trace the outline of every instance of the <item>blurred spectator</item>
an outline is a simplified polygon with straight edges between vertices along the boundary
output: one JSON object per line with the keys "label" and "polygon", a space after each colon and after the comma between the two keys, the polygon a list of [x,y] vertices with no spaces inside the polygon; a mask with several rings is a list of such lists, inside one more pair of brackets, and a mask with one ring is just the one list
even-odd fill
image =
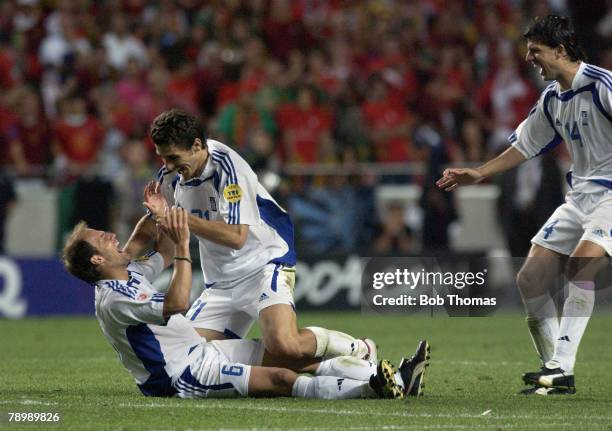
{"label": "blurred spectator", "polygon": [[55,167],[58,173],[68,177],[81,175],[84,171],[93,167],[102,144],[105,133],[98,119],[88,114],[85,100],[81,97],[76,95],[69,95],[60,102],[60,117],[53,125],[54,136],[52,149],[55,156]]}
{"label": "blurred spectator", "polygon": [[10,212],[16,203],[17,199],[13,183],[9,178],[3,175],[0,175],[0,255],[4,253],[4,248],[5,226]]}
{"label": "blurred spectator", "polygon": [[520,74],[516,54],[509,50],[512,46],[508,46],[503,50],[498,52],[498,61],[499,65],[481,86],[476,95],[476,105],[487,118],[488,126],[491,131],[491,138],[488,146],[491,152],[498,153],[499,149],[507,146],[507,138],[527,115],[535,102],[538,96],[533,86],[524,78]]}
{"label": "blurred spectator", "polygon": [[410,139],[412,119],[408,111],[390,97],[387,83],[378,76],[373,76],[368,86],[366,101],[362,105],[362,111],[367,127],[367,134],[374,147],[373,149],[375,160],[381,162],[396,162],[417,161],[421,158],[413,146]]}
{"label": "blurred spectator", "polygon": [[140,66],[146,66],[148,61],[147,52],[143,43],[132,33],[133,29],[129,28],[127,18],[123,13],[117,13],[111,17],[111,30],[104,34],[102,41],[104,47],[106,51],[108,62],[112,67],[120,71],[125,69],[130,59],[134,59],[138,62]]}
{"label": "blurred spectator", "polygon": [[113,182],[117,197],[117,225],[120,241],[126,241],[137,222],[143,215],[144,211],[142,203],[143,199],[143,191],[146,185],[153,177],[155,173],[151,165],[150,157],[144,142],[140,139],[130,139],[122,146],[120,150],[124,164],[120,172],[114,177]]}
{"label": "blurred spectator", "polygon": [[359,221],[357,214],[357,197],[355,188],[351,186],[346,175],[336,175],[328,177],[324,183],[309,188],[302,194],[295,194],[289,197],[289,211],[297,225],[300,233],[297,245],[302,250],[312,254],[345,254],[354,250],[357,240],[356,232]]}
{"label": "blurred spectator", "polygon": [[389,203],[383,211],[382,222],[376,229],[372,242],[372,251],[375,255],[384,256],[403,256],[409,254],[414,253],[414,244],[412,232],[405,222],[405,215],[404,206],[400,203]]}
{"label": "blurred spectator", "polygon": [[310,85],[303,85],[298,89],[296,102],[287,104],[279,109],[278,119],[284,154],[287,162],[294,163],[313,163],[326,161],[324,155],[333,153],[333,143],[331,138],[332,118],[328,110],[318,104],[316,89]]}
{"label": "blurred spectator", "polygon": [[93,229],[107,231],[112,230],[113,216],[113,205],[115,201],[114,189],[110,181],[99,176],[86,175],[78,179],[75,185],[74,192],[74,202],[71,223],[74,226],[81,220],[85,221]]}
{"label": "blurred spectator", "polygon": [[50,159],[51,130],[43,111],[41,101],[37,92],[32,89],[24,87],[19,96],[20,100],[17,109],[17,117],[15,132],[10,143],[10,155],[15,168],[19,174],[26,176],[41,175],[45,175],[45,168],[49,165]]}
{"label": "blurred spectator", "polygon": [[477,163],[482,162],[488,159],[487,154],[487,149],[485,139],[485,132],[479,121],[475,118],[466,118],[462,123],[460,127],[460,135],[458,139],[458,144],[453,159],[454,162],[464,162]]}
{"label": "blurred spectator", "polygon": [[279,162],[278,154],[275,154],[275,147],[273,137],[263,129],[255,129],[252,134],[249,144],[245,149],[243,154],[244,158],[259,177],[269,171],[278,171],[279,167]]}
{"label": "blurred spectator", "polygon": [[271,112],[263,107],[258,107],[256,103],[256,85],[254,82],[244,81],[241,87],[239,97],[237,101],[229,104],[220,112],[216,129],[220,136],[220,140],[240,151],[244,151],[248,146],[254,132],[259,129],[262,129],[271,136],[275,136],[278,128]]}

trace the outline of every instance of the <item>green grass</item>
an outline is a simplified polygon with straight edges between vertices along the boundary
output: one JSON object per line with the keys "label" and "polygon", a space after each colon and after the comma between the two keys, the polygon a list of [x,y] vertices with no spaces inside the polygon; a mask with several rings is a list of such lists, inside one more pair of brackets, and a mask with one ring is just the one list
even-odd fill
{"label": "green grass", "polygon": [[[32,319],[20,321],[0,321],[0,429],[142,430],[285,429],[308,431],[347,429],[351,430],[490,429],[581,429],[612,429],[612,341],[610,334],[612,314],[600,314],[593,317],[582,344],[576,369],[578,394],[570,397],[527,397],[514,394],[523,387],[519,376],[525,371],[537,369],[538,365],[523,319],[520,315],[507,315],[488,318],[462,318],[383,316],[363,316],[358,313],[300,313],[300,324],[324,326],[374,338],[380,346],[380,355],[396,362],[402,354],[411,354],[418,339],[427,337],[432,345],[432,361],[426,377],[425,397],[406,401],[371,400],[327,401],[287,399],[262,399],[190,400],[147,398],[141,396],[129,374],[119,363],[114,351],[107,343],[93,318],[71,319]],[[8,425],[6,412],[60,412],[63,421],[57,425]]]}

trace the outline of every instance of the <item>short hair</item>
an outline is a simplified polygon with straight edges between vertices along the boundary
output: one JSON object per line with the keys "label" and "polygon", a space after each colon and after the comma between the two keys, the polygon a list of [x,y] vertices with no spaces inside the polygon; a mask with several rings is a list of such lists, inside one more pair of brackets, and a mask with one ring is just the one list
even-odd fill
{"label": "short hair", "polygon": [[62,252],[62,261],[67,271],[76,277],[88,283],[94,283],[102,278],[96,266],[91,261],[92,256],[98,253],[98,250],[91,244],[82,238],[82,234],[88,227],[87,222],[81,221],[75,227],[67,239]]}
{"label": "short hair", "polygon": [[575,62],[585,60],[587,57],[583,49],[578,42],[575,31],[571,20],[567,17],[555,15],[549,15],[545,17],[536,17],[531,25],[523,35],[525,39],[530,40],[537,43],[541,43],[551,48],[555,48],[561,45],[563,45],[571,61]]}
{"label": "short hair", "polygon": [[207,136],[203,125],[197,118],[187,112],[176,109],[172,109],[159,114],[153,121],[150,128],[150,135],[155,145],[160,146],[177,146],[186,149],[191,149],[196,138],[200,138],[205,147]]}

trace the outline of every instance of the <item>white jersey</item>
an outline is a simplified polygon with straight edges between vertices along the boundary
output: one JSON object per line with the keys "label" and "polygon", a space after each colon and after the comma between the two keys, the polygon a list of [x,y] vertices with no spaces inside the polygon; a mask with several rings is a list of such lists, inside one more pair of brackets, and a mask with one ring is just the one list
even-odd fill
{"label": "white jersey", "polygon": [[539,155],[558,145],[563,140],[567,144],[572,160],[572,167],[567,177],[570,185],[575,192],[592,193],[612,187],[612,74],[607,70],[582,62],[569,90],[561,92],[559,83],[554,81],[543,91],[537,104],[509,138],[510,143],[524,156],[528,159]]}
{"label": "white jersey", "polygon": [[169,205],[177,205],[202,218],[213,221],[223,221],[228,224],[243,224],[249,226],[249,233],[243,248],[236,250],[218,244],[198,236],[201,265],[205,283],[222,289],[224,283],[239,279],[262,269],[267,263],[273,263],[294,266],[296,262],[293,225],[289,216],[275,201],[259,182],[256,174],[242,157],[229,147],[217,141],[208,139],[207,143],[209,156],[201,176],[185,181],[177,173],[169,172],[163,167],[158,173],[157,179],[161,184],[162,192]]}
{"label": "white jersey", "polygon": [[128,266],[129,280],[101,280],[96,283],[95,298],[96,316],[104,334],[117,352],[120,360],[133,376],[142,393],[148,396],[172,396],[178,392],[172,385],[189,364],[188,356],[193,351],[194,355],[201,353],[201,349],[197,349],[204,341],[181,314],[173,315],[167,322],[163,314],[164,294],[157,292],[150,282],[163,268],[163,257],[158,253],[152,253],[147,260],[132,263]]}

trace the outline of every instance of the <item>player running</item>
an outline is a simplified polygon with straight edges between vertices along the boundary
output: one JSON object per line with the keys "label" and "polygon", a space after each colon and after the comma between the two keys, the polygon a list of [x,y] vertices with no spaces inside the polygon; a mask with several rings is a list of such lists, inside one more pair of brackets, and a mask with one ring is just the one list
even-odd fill
{"label": "player running", "polygon": [[[151,134],[157,153],[165,163],[158,175],[158,186],[147,188],[145,203],[156,220],[161,219],[168,205],[177,205],[187,210],[190,230],[198,238],[201,266],[206,289],[187,314],[187,318],[200,334],[208,340],[245,337],[254,321],[258,319],[267,350],[279,357],[304,360],[348,355],[376,361],[376,345],[370,340],[356,339],[347,334],[318,327],[298,328],[293,297],[296,257],[294,248],[293,225],[289,216],[274,200],[259,182],[253,170],[236,152],[222,143],[207,138],[202,123],[189,114],[178,110],[170,110],[159,115],[151,125]],[[155,223],[151,220],[131,237],[125,248],[133,255],[137,255],[151,236]]]}
{"label": "player running", "polygon": [[[559,207],[532,240],[531,250],[517,277],[517,283],[526,307],[528,327],[542,363],[541,371],[524,373],[524,383],[535,386],[522,392],[542,395],[575,393],[574,366],[578,347],[585,330],[594,305],[595,276],[605,263],[612,250],[612,104],[612,75],[609,71],[587,63],[569,18],[550,15],[535,21],[524,35],[527,41],[526,61],[538,68],[543,79],[552,82],[542,93],[537,104],[509,138],[511,147],[494,159],[475,169],[446,169],[436,185],[449,191],[463,185],[475,184],[486,178],[514,167],[553,148],[564,140],[574,163],[567,177],[570,188],[564,204]],[[569,293],[564,303],[560,320],[549,289],[566,272]]]}
{"label": "player running", "polygon": [[[83,221],[75,227],[65,244],[63,259],[67,270],[79,278],[95,285],[95,302],[96,316],[106,337],[116,350],[122,363],[134,377],[142,393],[147,396],[207,397],[250,396],[291,396],[307,398],[341,399],[367,397],[402,398],[406,395],[417,395],[421,390],[422,374],[428,358],[427,342],[421,342],[415,356],[406,362],[400,372],[396,372],[388,361],[382,360],[377,367],[368,361],[352,357],[342,357],[321,361],[314,367],[293,367],[300,372],[313,372],[315,377],[301,376],[288,369],[267,366],[274,358],[264,351],[263,343],[256,340],[226,340],[207,343],[181,314],[188,309],[192,275],[189,248],[188,216],[184,209],[173,207],[164,216],[163,227],[170,240],[161,235],[157,244],[158,252],[150,253],[147,259],[130,263],[130,255],[119,248],[115,234],[89,229]],[[156,292],[150,281],[174,260],[174,268],[167,294]]]}

